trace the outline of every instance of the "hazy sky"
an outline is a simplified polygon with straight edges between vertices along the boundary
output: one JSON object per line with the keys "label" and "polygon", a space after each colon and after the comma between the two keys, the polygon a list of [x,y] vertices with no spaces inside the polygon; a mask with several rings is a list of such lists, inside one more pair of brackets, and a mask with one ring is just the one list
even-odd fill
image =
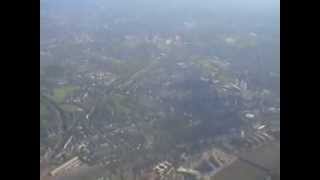
{"label": "hazy sky", "polygon": [[101,5],[112,7],[123,8],[142,8],[140,9],[148,8],[155,9],[162,8],[210,8],[217,9],[225,11],[238,10],[238,11],[242,10],[249,11],[262,11],[279,10],[280,4],[280,0],[42,0],[42,2],[48,3],[59,6],[60,5],[65,6],[71,6],[67,8],[73,8],[88,7],[92,6]]}

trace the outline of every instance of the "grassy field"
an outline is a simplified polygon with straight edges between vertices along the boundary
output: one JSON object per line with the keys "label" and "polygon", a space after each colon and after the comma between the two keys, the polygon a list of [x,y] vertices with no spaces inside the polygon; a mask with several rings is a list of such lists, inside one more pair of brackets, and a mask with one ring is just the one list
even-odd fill
{"label": "grassy field", "polygon": [[63,104],[60,106],[64,111],[69,112],[74,112],[78,110],[78,107],[74,105],[70,104]]}
{"label": "grassy field", "polygon": [[217,173],[213,178],[210,179],[215,180],[236,180],[234,179],[241,180],[263,180],[263,179],[267,174],[264,172],[250,165],[239,160],[238,160],[232,164],[228,167],[222,171]]}
{"label": "grassy field", "polygon": [[[280,179],[280,143],[276,142],[262,146],[260,148],[250,151],[241,153],[240,156],[250,161],[260,165],[270,170]],[[262,170],[247,163],[239,160],[238,160],[232,164],[228,167],[215,175],[212,179],[217,180],[233,180],[235,179],[240,180],[263,180],[268,174]]]}
{"label": "grassy field", "polygon": [[263,146],[258,149],[247,152],[241,154],[241,157],[251,161],[264,167],[271,170],[277,174],[280,174],[280,144],[278,141],[277,143],[273,143],[269,144]]}
{"label": "grassy field", "polygon": [[69,85],[67,85],[62,87],[56,88],[53,90],[53,94],[52,98],[55,102],[60,103],[62,103],[66,97],[66,96],[70,94],[76,90],[78,89],[78,87]]}

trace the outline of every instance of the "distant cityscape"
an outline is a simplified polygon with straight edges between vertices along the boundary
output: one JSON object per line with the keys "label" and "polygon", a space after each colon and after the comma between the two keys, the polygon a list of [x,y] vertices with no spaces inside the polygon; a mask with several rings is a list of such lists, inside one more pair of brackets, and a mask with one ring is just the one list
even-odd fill
{"label": "distant cityscape", "polygon": [[266,16],[262,12],[250,11],[243,13],[221,11],[216,7],[212,9],[190,7],[168,8],[169,6],[138,10],[128,6],[103,2],[98,0],[87,1],[83,0],[65,2],[61,0],[41,0],[40,79],[40,180],[47,180],[187,180],[235,180],[280,180],[280,81],[279,20],[277,14]]}

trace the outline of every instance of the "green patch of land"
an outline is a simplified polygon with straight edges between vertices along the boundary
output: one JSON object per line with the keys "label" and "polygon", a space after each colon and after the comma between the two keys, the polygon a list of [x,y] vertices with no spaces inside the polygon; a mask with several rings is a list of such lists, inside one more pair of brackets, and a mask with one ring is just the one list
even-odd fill
{"label": "green patch of land", "polygon": [[280,174],[280,144],[277,142],[269,144],[260,147],[257,149],[247,152],[241,154],[240,156],[248,160],[266,168],[273,171],[274,173],[279,174]]}
{"label": "green patch of land", "polygon": [[75,91],[79,89],[79,87],[70,85],[66,85],[66,86],[59,87],[54,89],[53,92],[53,94],[51,98],[56,102],[58,103],[62,103],[65,99],[67,96],[68,95],[72,94]]}
{"label": "green patch of land", "polygon": [[218,173],[212,178],[210,179],[219,180],[233,180],[237,179],[242,180],[263,180],[264,177],[268,175],[264,172],[250,165],[239,160],[238,160],[232,164],[228,167],[222,171]]}
{"label": "green patch of land", "polygon": [[69,112],[73,112],[78,111],[78,107],[74,105],[68,104],[63,104],[60,106],[64,111]]}
{"label": "green patch of land", "polygon": [[[262,180],[269,175],[271,175],[275,178],[280,177],[280,145],[277,141],[276,143],[271,143],[260,147],[260,148],[245,152],[239,154],[240,157],[254,163],[250,164],[242,160],[238,160],[232,164],[216,174],[212,179],[217,180],[232,180],[236,179],[253,180]],[[263,168],[270,170],[269,173],[265,171],[258,167],[265,167]],[[258,164],[259,166],[254,166],[253,164]]]}
{"label": "green patch of land", "polygon": [[231,76],[226,70],[222,70],[222,66],[221,68],[220,65],[208,59],[196,59],[198,60],[193,60],[193,62],[198,69],[204,74],[202,75],[209,77],[214,75],[214,79],[221,81],[219,82],[224,82],[224,83],[232,81],[232,77]]}
{"label": "green patch of land", "polygon": [[219,71],[219,67],[213,63],[208,60],[202,59],[196,59],[198,60],[194,60],[193,63],[202,70],[204,70],[205,74],[206,73],[218,72]]}

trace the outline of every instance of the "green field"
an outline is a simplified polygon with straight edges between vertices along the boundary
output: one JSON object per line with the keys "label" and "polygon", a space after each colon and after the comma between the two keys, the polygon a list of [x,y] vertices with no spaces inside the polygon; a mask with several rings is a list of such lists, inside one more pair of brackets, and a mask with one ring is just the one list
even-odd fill
{"label": "green field", "polygon": [[210,179],[215,180],[236,180],[234,179],[241,180],[263,180],[263,179],[267,174],[264,172],[259,170],[254,167],[253,167],[248,164],[238,160],[222,171],[218,173],[212,178]]}
{"label": "green field", "polygon": [[[262,166],[270,170],[272,170],[272,174],[277,176],[280,180],[280,143],[272,143],[251,151],[240,154],[240,156],[246,159]],[[233,179],[242,180],[263,180],[268,174],[262,170],[247,163],[239,160],[238,160],[231,165],[215,175],[212,179],[217,180],[235,180]]]}
{"label": "green field", "polygon": [[66,96],[71,94],[75,91],[79,89],[80,88],[75,86],[69,85],[67,85],[62,87],[56,88],[53,90],[53,94],[52,98],[55,102],[60,103],[61,103],[65,100]]}
{"label": "green field", "polygon": [[241,156],[248,160],[249,160],[258,164],[266,168],[271,170],[277,174],[280,174],[280,144],[281,143],[278,142],[274,143],[268,144],[259,148],[260,149],[253,150],[249,152],[242,153]]}
{"label": "green field", "polygon": [[74,112],[78,110],[78,107],[74,105],[70,104],[63,104],[60,106],[64,111],[69,112]]}

